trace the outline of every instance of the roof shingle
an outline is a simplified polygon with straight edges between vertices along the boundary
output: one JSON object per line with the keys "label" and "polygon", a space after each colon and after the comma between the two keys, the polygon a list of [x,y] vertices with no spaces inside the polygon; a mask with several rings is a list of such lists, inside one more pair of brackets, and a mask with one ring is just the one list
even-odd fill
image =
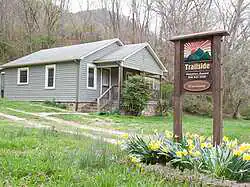
{"label": "roof shingle", "polygon": [[37,52],[35,52],[29,55],[22,57],[3,65],[2,67],[12,67],[28,65],[39,64],[58,62],[68,61],[80,59],[85,56],[87,56],[93,52],[115,42],[117,42],[121,43],[120,39],[114,38],[116,39],[105,40],[94,42],[68,46],[62,47],[53,48],[41,50]]}

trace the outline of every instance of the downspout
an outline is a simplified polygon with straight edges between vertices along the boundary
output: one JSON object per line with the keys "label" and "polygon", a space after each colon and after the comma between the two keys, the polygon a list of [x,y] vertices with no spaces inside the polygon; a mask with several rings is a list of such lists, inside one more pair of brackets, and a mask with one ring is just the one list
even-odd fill
{"label": "downspout", "polygon": [[76,80],[77,78],[76,87],[76,92],[75,107],[75,111],[78,111],[79,95],[79,79],[80,75],[79,77],[80,65],[80,61],[78,60],[74,60],[74,63],[75,61],[77,65],[77,69]]}

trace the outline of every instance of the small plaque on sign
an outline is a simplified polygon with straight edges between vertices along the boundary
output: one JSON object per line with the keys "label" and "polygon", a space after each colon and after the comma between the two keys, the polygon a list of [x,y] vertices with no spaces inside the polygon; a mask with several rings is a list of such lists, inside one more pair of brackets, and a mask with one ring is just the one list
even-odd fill
{"label": "small plaque on sign", "polygon": [[212,61],[211,44],[211,40],[195,40],[197,41],[186,42],[184,45],[184,61],[182,66],[183,84],[183,91],[186,92],[211,92],[212,80],[211,74],[212,72]]}

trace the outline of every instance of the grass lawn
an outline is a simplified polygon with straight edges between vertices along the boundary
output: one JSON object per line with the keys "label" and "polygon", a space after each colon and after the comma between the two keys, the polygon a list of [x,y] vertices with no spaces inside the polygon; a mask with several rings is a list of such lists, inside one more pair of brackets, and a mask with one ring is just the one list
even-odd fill
{"label": "grass lawn", "polygon": [[37,102],[33,102],[15,101],[11,101],[4,99],[0,99],[0,111],[5,113],[9,113],[10,114],[14,112],[9,110],[6,108],[11,108],[21,110],[28,112],[61,112],[61,109],[53,107],[49,107],[43,103]]}
{"label": "grass lawn", "polygon": [[87,187],[98,186],[108,187],[119,186],[183,186],[184,185],[167,182],[162,178],[151,173],[146,172],[142,173],[127,166],[125,162],[125,155],[117,146],[105,144],[100,141],[94,141],[82,136],[64,134],[52,131],[33,129],[25,129],[18,126],[14,123],[0,118],[0,186],[85,186]]}
{"label": "grass lawn", "polygon": [[[79,122],[85,124],[91,125],[91,120],[96,119],[102,119],[108,122],[107,124],[102,126],[104,128],[110,128],[129,132],[133,132],[149,134],[154,132],[156,130],[159,132],[163,132],[166,130],[172,131],[173,127],[173,117],[171,116],[163,117],[159,116],[151,117],[143,117],[145,116],[138,117],[130,116],[110,115],[106,115],[102,116],[93,114],[89,116],[83,116],[67,114],[65,115],[58,115],[56,116],[66,120]],[[184,132],[188,132],[195,133],[207,136],[210,136],[212,133],[212,119],[208,117],[198,116],[191,115],[185,114],[183,118],[183,126]],[[238,139],[242,142],[250,142],[250,120],[236,120],[228,118],[224,120],[224,135],[234,138]]]}

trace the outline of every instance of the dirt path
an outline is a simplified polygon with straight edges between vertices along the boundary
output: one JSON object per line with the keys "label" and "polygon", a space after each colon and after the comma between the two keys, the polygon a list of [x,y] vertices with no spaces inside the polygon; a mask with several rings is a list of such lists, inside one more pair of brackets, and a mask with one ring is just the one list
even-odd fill
{"label": "dirt path", "polygon": [[[127,133],[115,130],[110,130],[102,128],[89,126],[74,122],[68,121],[58,118],[50,116],[50,115],[61,114],[79,114],[77,113],[65,113],[67,112],[59,113],[36,113],[28,112],[11,108],[7,109],[10,110],[21,113],[31,115],[53,122],[70,127],[74,127],[78,129],[88,130],[91,131],[96,132],[100,132],[100,135],[94,135],[94,133],[79,132],[76,130],[65,130],[64,128],[56,129],[58,131],[66,133],[73,134],[81,135],[94,139],[100,139],[107,143],[116,144],[118,143],[118,139],[101,137],[103,133],[103,135],[107,134],[119,136],[120,136]],[[19,122],[25,127],[28,128],[39,128],[54,129],[54,126],[49,126],[23,118],[17,117],[13,115],[3,114],[5,113],[0,113],[0,116],[12,121]],[[81,113],[80,115],[87,115],[89,114],[85,114]]]}
{"label": "dirt path", "polygon": [[[60,114],[79,114],[79,113],[58,113],[38,113],[26,112],[24,111],[11,108],[7,108],[10,110],[21,113],[35,116],[51,121],[56,122],[60,124],[63,124],[71,127],[75,127],[79,129],[81,129],[93,131],[101,132],[105,134],[105,133],[113,135],[117,135],[120,136],[126,134],[126,132],[124,132],[116,130],[107,129],[98,127],[94,127],[89,125],[79,123],[71,121],[67,121],[56,117],[52,117],[51,115]],[[107,123],[107,122],[103,120],[99,120],[95,123]],[[89,114],[83,113],[80,114],[82,115],[87,115]]]}

